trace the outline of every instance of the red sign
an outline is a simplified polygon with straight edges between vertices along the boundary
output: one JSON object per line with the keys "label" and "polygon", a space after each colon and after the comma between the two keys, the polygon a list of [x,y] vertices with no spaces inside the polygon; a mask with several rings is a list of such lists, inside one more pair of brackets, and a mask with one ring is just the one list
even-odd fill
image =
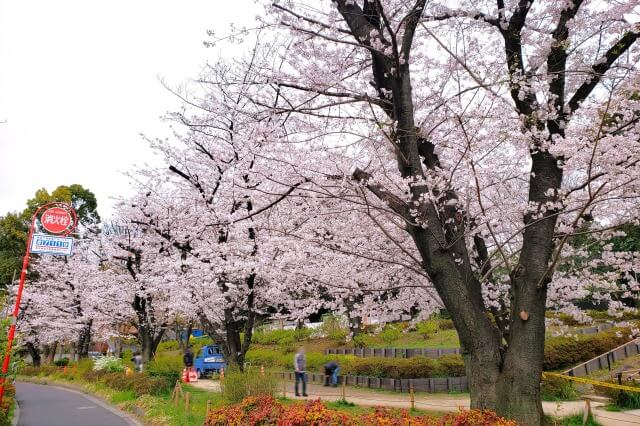
{"label": "red sign", "polygon": [[48,231],[55,234],[59,234],[62,233],[68,229],[73,225],[73,220],[69,211],[63,208],[57,207],[53,207],[46,210],[41,217],[42,226]]}

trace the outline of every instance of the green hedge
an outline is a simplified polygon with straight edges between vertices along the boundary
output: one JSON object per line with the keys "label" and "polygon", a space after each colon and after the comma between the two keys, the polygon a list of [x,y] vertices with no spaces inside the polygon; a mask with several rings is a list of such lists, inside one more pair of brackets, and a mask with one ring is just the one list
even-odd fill
{"label": "green hedge", "polygon": [[581,363],[603,354],[631,340],[629,336],[631,332],[629,328],[615,328],[600,333],[588,335],[579,335],[576,337],[552,337],[547,339],[545,343],[544,364],[544,370],[556,370],[573,366]]}
{"label": "green hedge", "polygon": [[[340,366],[340,374],[395,378],[458,377],[466,375],[462,358],[458,355],[446,355],[437,360],[421,357],[416,357],[407,359],[395,358],[363,358],[347,355],[326,355],[316,352],[310,352],[306,353],[308,371],[323,373],[323,365],[330,361],[336,361]],[[247,355],[247,360],[251,365],[290,371],[293,367],[294,354],[284,354],[266,349],[251,349]]]}

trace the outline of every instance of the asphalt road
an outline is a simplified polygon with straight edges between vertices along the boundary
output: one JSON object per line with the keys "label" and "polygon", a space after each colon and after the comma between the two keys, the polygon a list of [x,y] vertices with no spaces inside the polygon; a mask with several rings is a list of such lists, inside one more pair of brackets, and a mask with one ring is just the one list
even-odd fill
{"label": "asphalt road", "polygon": [[16,396],[20,410],[18,426],[126,426],[137,425],[137,423],[122,417],[114,410],[96,399],[77,392],[53,386],[19,382],[16,385]]}

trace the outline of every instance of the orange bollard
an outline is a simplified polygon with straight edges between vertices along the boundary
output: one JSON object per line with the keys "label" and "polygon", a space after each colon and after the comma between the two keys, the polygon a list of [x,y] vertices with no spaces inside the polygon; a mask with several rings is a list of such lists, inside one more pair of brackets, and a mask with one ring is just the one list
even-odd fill
{"label": "orange bollard", "polygon": [[67,366],[64,366],[63,369],[63,374],[66,374],[67,372]]}

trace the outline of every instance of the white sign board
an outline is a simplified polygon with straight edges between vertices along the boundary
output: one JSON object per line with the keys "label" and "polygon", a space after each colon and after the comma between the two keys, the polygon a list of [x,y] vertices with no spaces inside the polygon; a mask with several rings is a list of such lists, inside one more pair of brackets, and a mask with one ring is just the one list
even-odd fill
{"label": "white sign board", "polygon": [[73,237],[65,237],[42,234],[34,234],[31,243],[31,253],[61,255],[68,256],[72,255],[73,243]]}

